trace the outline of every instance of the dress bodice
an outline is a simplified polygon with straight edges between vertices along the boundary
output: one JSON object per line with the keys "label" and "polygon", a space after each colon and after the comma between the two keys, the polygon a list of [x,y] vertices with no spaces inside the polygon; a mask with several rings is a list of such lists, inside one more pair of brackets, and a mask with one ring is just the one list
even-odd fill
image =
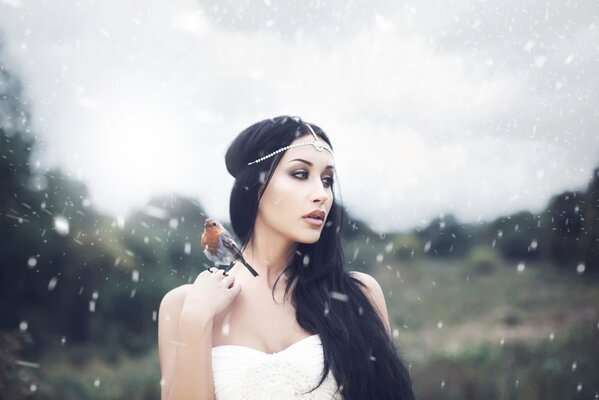
{"label": "dress bodice", "polygon": [[223,345],[212,348],[212,360],[214,384],[216,400],[266,400],[270,399],[285,400],[289,399],[318,400],[325,399],[342,400],[342,396],[337,389],[337,384],[331,371],[325,380],[319,388],[310,393],[305,393],[312,389],[318,384],[323,367],[323,352],[320,336],[316,334],[305,338],[293,344],[282,351],[270,354],[253,348],[237,345]]}

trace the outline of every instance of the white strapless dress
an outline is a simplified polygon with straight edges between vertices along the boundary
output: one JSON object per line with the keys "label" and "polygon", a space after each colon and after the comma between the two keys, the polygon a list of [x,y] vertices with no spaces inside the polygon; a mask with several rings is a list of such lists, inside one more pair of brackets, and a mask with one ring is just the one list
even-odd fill
{"label": "white strapless dress", "polygon": [[321,337],[317,334],[304,338],[279,352],[271,354],[249,347],[237,345],[223,345],[212,348],[212,363],[216,400],[284,400],[291,399],[314,400],[342,400],[342,396],[338,391],[335,395],[337,384],[331,371],[320,387],[309,394],[302,394],[315,387],[319,380],[324,363]]}

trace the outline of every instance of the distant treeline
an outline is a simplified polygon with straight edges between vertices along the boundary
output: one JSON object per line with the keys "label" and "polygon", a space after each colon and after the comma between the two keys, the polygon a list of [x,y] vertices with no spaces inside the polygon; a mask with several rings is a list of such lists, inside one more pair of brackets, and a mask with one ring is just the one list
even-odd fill
{"label": "distant treeline", "polygon": [[460,224],[453,216],[433,221],[427,228],[417,234],[430,242],[430,253],[436,255],[464,255],[474,246],[480,244],[489,244],[497,247],[502,256],[508,259],[525,261],[543,259],[553,261],[560,267],[569,268],[583,264],[588,272],[599,268],[599,168],[596,167],[586,191],[570,191],[551,197],[546,209],[536,215],[526,210],[512,215],[498,218],[492,222],[475,225]]}
{"label": "distant treeline", "polygon": [[[487,246],[494,248],[504,259],[524,262],[534,260],[542,260],[552,262],[561,268],[568,269],[583,267],[585,272],[599,272],[599,168],[595,168],[586,189],[581,191],[569,191],[553,196],[543,211],[537,214],[525,211],[497,218],[492,222],[462,223],[451,214],[433,219],[425,228],[416,228],[407,233],[394,233],[378,234],[372,231],[365,223],[349,217],[349,222],[343,231],[343,237],[349,241],[358,241],[377,254],[382,254],[379,250],[402,259],[424,256],[437,257],[464,257],[476,247]],[[371,260],[366,260],[364,265],[367,269]]]}

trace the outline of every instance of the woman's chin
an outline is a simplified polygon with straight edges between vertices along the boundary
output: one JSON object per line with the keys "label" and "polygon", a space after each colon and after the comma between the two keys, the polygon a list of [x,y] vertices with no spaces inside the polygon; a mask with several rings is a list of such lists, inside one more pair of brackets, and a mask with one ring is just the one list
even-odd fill
{"label": "woman's chin", "polygon": [[317,242],[320,238],[320,232],[314,232],[313,234],[309,235],[301,235],[296,241],[303,244],[313,244]]}

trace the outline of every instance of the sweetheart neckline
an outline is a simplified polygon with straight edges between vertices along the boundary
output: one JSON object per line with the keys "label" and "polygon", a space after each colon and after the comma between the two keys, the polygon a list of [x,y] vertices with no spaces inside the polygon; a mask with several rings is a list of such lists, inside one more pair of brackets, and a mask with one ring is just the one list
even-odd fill
{"label": "sweetheart neckline", "polygon": [[320,335],[319,334],[315,334],[301,339],[282,350],[278,352],[270,353],[247,346],[231,344],[223,345],[212,347],[212,351],[213,350],[221,348],[232,347],[242,348],[268,355],[271,355],[280,354],[305,341],[316,337]]}

